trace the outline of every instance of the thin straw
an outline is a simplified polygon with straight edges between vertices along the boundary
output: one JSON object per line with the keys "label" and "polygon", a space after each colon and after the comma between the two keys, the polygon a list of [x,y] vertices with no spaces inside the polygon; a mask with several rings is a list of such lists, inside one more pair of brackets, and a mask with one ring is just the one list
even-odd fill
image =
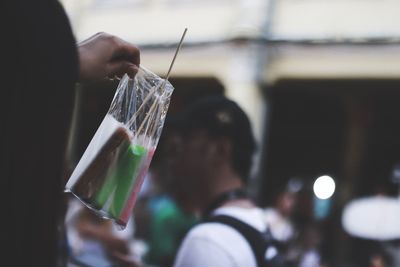
{"label": "thin straw", "polygon": [[[162,85],[162,88],[163,90],[168,80],[172,69],[178,54],[180,50],[184,39],[187,32],[187,28],[185,28],[178,46],[176,50],[173,58],[168,71],[165,79]],[[159,117],[157,117],[155,125],[153,126],[154,130],[153,128],[151,134],[152,136],[157,128],[156,125],[158,122]],[[151,108],[152,110],[154,107],[156,102],[154,102]],[[139,133],[141,132],[139,131],[138,131]],[[146,131],[147,133],[147,128]]]}
{"label": "thin straw", "polygon": [[[187,28],[185,28],[175,53],[171,63],[166,77],[161,85],[161,90],[163,90],[168,80],[175,61],[180,50],[187,31]],[[127,124],[129,128],[131,125],[135,120],[139,113],[144,107],[145,105],[148,101],[155,93],[158,87],[159,86],[154,86],[152,89],[143,101],[141,105],[131,118]],[[142,123],[143,124],[146,120],[147,116]],[[143,127],[141,126],[140,125],[139,129]]]}
{"label": "thin straw", "polygon": [[167,80],[168,81],[170,74],[171,71],[173,67],[174,63],[179,51],[180,51],[181,47],[187,31],[187,28],[185,28],[180,41],[175,53],[175,54],[171,63],[168,71],[167,74],[165,81],[165,84]]}
{"label": "thin straw", "polygon": [[131,126],[134,122],[137,117],[142,109],[143,109],[145,105],[148,101],[154,94],[159,86],[157,86],[157,85],[153,87],[147,96],[146,96],[141,105],[128,122],[127,124],[130,129]]}
{"label": "thin straw", "polygon": [[153,112],[156,107],[157,101],[154,101],[152,105],[141,124],[139,127],[139,130],[138,128],[137,132],[139,135],[141,131],[144,126],[145,123]]}

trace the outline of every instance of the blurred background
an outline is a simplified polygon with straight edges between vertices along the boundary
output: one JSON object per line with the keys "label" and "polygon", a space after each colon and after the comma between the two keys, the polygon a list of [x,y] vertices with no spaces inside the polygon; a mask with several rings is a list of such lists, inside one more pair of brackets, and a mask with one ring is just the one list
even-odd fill
{"label": "blurred background", "polygon": [[[290,243],[289,257],[297,258],[292,266],[399,266],[400,210],[398,203],[400,144],[400,2],[396,0],[149,0],[63,0],[78,43],[97,32],[108,32],[137,45],[141,50],[141,64],[164,78],[184,27],[189,29],[170,79],[175,88],[168,114],[176,114],[199,97],[215,94],[223,94],[236,101],[250,117],[258,144],[258,148],[249,188],[267,214],[269,209],[284,210],[281,206],[289,203],[281,217],[294,229],[286,241]],[[136,257],[155,266],[169,266],[182,236],[195,220],[184,214],[163,196],[155,201],[163,185],[155,179],[143,187],[143,201],[136,206],[129,244]],[[88,85],[77,90],[76,104],[68,151],[68,168],[73,169],[93,135],[109,107],[117,82]],[[182,219],[182,224],[170,242],[152,254],[155,233],[162,235],[159,225],[153,226],[154,214],[159,214],[161,210],[170,216]],[[379,200],[397,201],[392,209],[387,205],[379,206]],[[318,265],[306,260],[307,255],[315,255],[318,259]],[[379,229],[388,229],[387,235],[381,237]],[[357,204],[367,205],[355,211]],[[149,168],[157,169],[157,162]],[[165,231],[175,232],[166,226]]]}

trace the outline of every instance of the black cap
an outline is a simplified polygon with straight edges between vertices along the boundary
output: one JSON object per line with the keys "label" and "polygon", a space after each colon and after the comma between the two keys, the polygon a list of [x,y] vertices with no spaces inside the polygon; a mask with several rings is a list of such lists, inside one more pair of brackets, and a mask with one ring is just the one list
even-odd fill
{"label": "black cap", "polygon": [[178,121],[179,128],[186,133],[198,130],[205,130],[211,137],[226,137],[232,142],[233,150],[233,166],[244,179],[247,178],[251,165],[253,154],[256,146],[249,119],[242,109],[233,101],[223,96],[210,96],[198,100],[190,106]]}

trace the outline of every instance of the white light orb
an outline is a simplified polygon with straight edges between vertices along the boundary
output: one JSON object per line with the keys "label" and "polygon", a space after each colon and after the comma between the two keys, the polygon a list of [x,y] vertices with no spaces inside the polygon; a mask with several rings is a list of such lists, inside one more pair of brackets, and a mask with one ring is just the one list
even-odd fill
{"label": "white light orb", "polygon": [[333,178],[329,176],[325,175],[320,177],[315,180],[313,187],[314,194],[315,194],[317,198],[322,199],[326,199],[331,198],[335,191],[335,182]]}

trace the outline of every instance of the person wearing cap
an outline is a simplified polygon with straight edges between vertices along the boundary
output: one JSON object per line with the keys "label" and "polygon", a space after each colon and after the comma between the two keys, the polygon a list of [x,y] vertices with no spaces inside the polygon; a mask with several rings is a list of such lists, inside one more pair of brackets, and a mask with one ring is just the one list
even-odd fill
{"label": "person wearing cap", "polygon": [[[245,189],[256,145],[248,118],[241,108],[234,102],[222,96],[216,96],[199,100],[184,113],[177,123],[181,136],[181,145],[173,168],[175,173],[176,181],[185,193],[186,198],[180,200],[186,207],[190,206],[193,213],[200,213],[203,218],[219,215],[227,215],[243,222],[262,232],[266,229],[262,210],[255,205],[246,194]],[[258,266],[250,245],[242,235],[230,226],[214,222],[206,222],[197,225],[188,232],[179,250],[174,265],[175,267],[220,266],[244,266],[249,267]]]}

